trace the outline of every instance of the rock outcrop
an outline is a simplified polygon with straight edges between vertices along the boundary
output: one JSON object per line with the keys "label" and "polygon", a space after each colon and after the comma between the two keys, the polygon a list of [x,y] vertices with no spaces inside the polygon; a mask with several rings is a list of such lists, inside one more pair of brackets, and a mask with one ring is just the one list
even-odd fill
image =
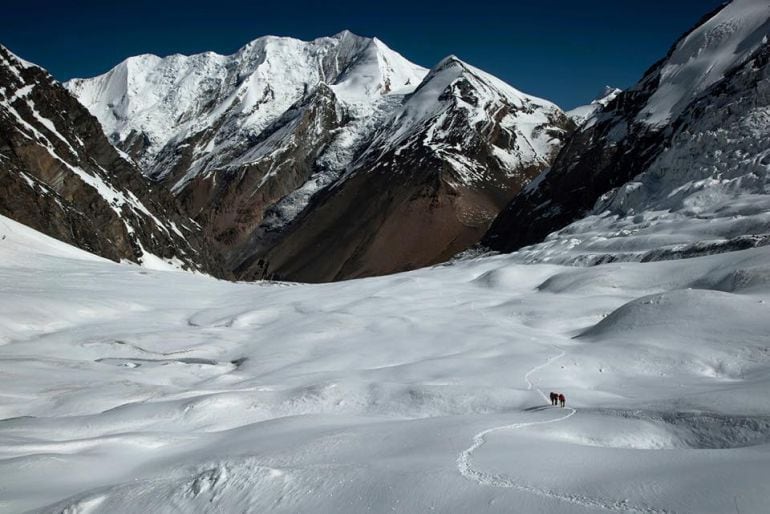
{"label": "rock outcrop", "polygon": [[180,211],[175,199],[166,191],[148,181],[131,162],[109,143],[98,121],[61,85],[44,70],[17,57],[5,48],[0,46],[0,213],[56,238],[115,261],[127,260],[150,265],[194,270],[222,276],[227,275],[218,259],[211,254],[200,228]]}

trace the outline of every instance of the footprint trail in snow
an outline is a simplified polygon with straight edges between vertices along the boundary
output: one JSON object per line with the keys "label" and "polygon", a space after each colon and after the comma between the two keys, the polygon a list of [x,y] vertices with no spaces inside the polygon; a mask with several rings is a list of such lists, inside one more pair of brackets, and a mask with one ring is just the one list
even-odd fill
{"label": "footprint trail in snow", "polygon": [[[540,496],[591,508],[611,511],[664,514],[669,511],[643,505],[633,505],[625,500],[618,500],[595,498],[582,495],[565,493],[520,482],[500,474],[487,473],[472,467],[472,454],[487,442],[487,435],[497,431],[512,430],[533,426],[561,422],[573,416],[577,411],[572,408],[567,408],[567,413],[556,418],[542,421],[516,423],[494,427],[481,431],[473,437],[472,445],[461,452],[457,460],[458,471],[466,478],[484,486],[515,489]],[[535,389],[544,400],[550,401],[548,396],[530,380],[530,376],[534,373],[565,356],[566,352],[562,351],[560,354],[533,368],[525,374],[524,378],[527,384],[527,390]]]}

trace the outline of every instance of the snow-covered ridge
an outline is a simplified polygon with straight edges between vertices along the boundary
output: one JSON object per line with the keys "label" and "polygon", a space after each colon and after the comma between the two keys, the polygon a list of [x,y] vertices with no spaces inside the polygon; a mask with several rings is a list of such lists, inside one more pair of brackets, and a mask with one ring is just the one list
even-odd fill
{"label": "snow-covered ridge", "polygon": [[666,57],[648,70],[639,82],[581,124],[548,173],[542,176],[512,202],[484,240],[494,248],[511,251],[536,242],[520,251],[523,260],[586,264],[619,260],[655,260],[735,250],[768,243],[767,139],[769,98],[770,6],[766,0],[735,0],[703,18],[701,24],[675,42]]}
{"label": "snow-covered ridge", "polygon": [[770,66],[748,64],[715,91],[691,105],[679,119],[681,127],[673,133],[668,145],[649,165],[644,172],[602,196],[587,216],[550,235],[543,243],[523,249],[519,254],[524,260],[588,264],[611,260],[655,260],[729,251],[770,243],[770,150],[767,145],[767,135],[770,124]]}
{"label": "snow-covered ridge", "polygon": [[566,112],[567,115],[579,126],[586,122],[586,121],[604,108],[622,92],[620,89],[609,86],[605,86],[601,93],[589,104],[579,106]]}
{"label": "snow-covered ridge", "polygon": [[[146,171],[151,171],[153,159],[167,144],[178,144],[201,131],[210,131],[205,148],[196,148],[194,159],[217,154],[245,138],[257,136],[291,107],[323,83],[330,85],[341,101],[360,106],[374,102],[384,95],[409,93],[420,82],[427,70],[408,61],[378,40],[361,37],[346,31],[331,37],[319,38],[309,42],[287,37],[265,36],[252,41],[233,54],[227,56],[209,52],[188,56],[174,55],[163,58],[152,55],[143,55],[129,58],[104,75],[88,79],[72,79],[66,85],[101,122],[105,131],[116,144],[124,143],[131,137],[140,137],[144,146],[141,163]],[[216,161],[206,166],[218,165]]]}
{"label": "snow-covered ridge", "polygon": [[407,97],[401,108],[394,112],[359,162],[376,159],[390,151],[397,155],[410,145],[420,145],[448,163],[457,173],[462,183],[468,184],[485,180],[483,166],[466,153],[472,146],[469,141],[475,135],[497,125],[517,143],[512,147],[503,148],[493,145],[493,151],[503,168],[514,174],[516,170],[531,165],[544,166],[561,142],[543,128],[554,126],[563,112],[553,103],[524,93],[495,77],[461,60],[451,54],[433,67],[416,90]]}
{"label": "snow-covered ridge", "polygon": [[680,41],[667,60],[660,73],[658,88],[636,119],[652,126],[660,126],[676,117],[688,105],[711,86],[725,77],[728,72],[744,63],[758,48],[768,43],[770,11],[770,4],[765,0],[734,0],[710,19]]}
{"label": "snow-covered ridge", "polygon": [[[23,68],[25,69],[33,67],[41,68],[35,64],[25,60],[14,53],[4,45],[0,44],[0,50],[4,51],[0,53],[0,57],[5,65],[16,70],[19,68]],[[10,62],[3,54],[3,52],[11,58]]]}

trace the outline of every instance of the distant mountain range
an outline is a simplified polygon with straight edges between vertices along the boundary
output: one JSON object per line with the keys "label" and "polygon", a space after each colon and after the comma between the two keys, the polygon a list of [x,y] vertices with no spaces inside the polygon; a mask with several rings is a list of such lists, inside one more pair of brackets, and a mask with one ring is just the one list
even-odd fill
{"label": "distant mountain range", "polygon": [[147,177],[174,194],[213,240],[227,267],[240,278],[250,279],[268,276],[311,281],[340,279],[399,271],[441,262],[478,241],[496,215],[525,183],[547,166],[574,125],[554,104],[523,94],[495,78],[450,56],[429,71],[406,60],[379,41],[345,32],[305,43],[291,38],[262,37],[229,56],[208,53],[191,56],[141,56],[130,58],[99,78],[72,80],[65,85],[100,121],[112,143],[133,157]]}
{"label": "distant mountain range", "polygon": [[0,48],[0,213],[58,238],[108,258],[192,269],[222,277],[248,280],[270,278],[318,282],[392,273],[442,262],[475,245],[499,251],[519,250],[524,260],[582,263],[667,258],[766,244],[770,211],[766,185],[768,110],[767,56],[770,8],[764,0],[736,0],[707,16],[626,92],[609,87],[590,104],[566,113],[548,101],[533,97],[450,55],[428,70],[408,61],[378,40],[345,32],[307,42],[289,38],[261,37],[228,56],[214,54],[130,57],[102,76],[59,84],[43,70]]}

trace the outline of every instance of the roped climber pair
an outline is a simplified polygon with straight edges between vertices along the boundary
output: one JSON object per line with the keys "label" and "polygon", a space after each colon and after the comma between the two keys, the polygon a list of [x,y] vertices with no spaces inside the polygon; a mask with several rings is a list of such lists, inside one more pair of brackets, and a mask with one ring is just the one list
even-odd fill
{"label": "roped climber pair", "polygon": [[561,407],[565,407],[566,402],[566,398],[564,394],[560,393],[550,392],[550,397],[551,405],[560,405]]}

